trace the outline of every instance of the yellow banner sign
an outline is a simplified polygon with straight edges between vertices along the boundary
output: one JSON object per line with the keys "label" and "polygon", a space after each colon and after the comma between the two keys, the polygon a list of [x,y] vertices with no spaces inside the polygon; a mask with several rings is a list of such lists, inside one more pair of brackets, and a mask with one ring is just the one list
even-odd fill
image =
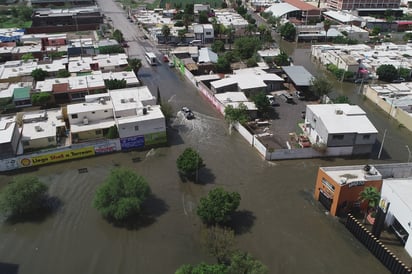
{"label": "yellow banner sign", "polygon": [[73,159],[86,157],[95,155],[95,152],[93,147],[86,147],[79,149],[71,150],[60,152],[33,157],[26,157],[21,159],[20,162],[23,167],[31,166],[42,165],[55,162],[63,161]]}

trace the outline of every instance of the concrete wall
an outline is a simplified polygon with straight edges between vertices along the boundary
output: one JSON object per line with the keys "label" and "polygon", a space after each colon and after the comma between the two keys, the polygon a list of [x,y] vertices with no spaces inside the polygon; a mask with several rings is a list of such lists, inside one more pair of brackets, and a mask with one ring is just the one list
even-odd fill
{"label": "concrete wall", "polygon": [[[85,116],[89,122],[97,121],[101,121],[113,117],[113,110],[112,108],[103,110],[102,108],[101,110],[89,111],[86,108],[84,111],[77,113],[72,113],[68,114],[69,122],[71,124],[82,124]],[[73,114],[77,114],[77,118],[73,118],[72,116]],[[104,111],[108,110],[107,111],[107,112]]]}
{"label": "concrete wall", "polygon": [[277,160],[298,159],[313,158],[332,157],[336,157],[352,155],[353,147],[332,147],[327,149],[325,152],[316,151],[316,150],[312,148],[290,149],[278,149],[271,153],[267,153],[266,160]]}
{"label": "concrete wall", "polygon": [[245,128],[240,124],[237,121],[234,125],[234,127],[244,138],[247,142],[253,146],[254,142],[254,136]]}
{"label": "concrete wall", "polygon": [[28,145],[24,145],[23,143],[23,148],[26,149],[33,149],[44,148],[50,146],[56,146],[57,144],[56,140],[56,136],[49,136],[54,139],[50,142],[48,139],[49,137],[27,140],[28,141]]}
{"label": "concrete wall", "polygon": [[[153,119],[135,122],[127,123],[121,123],[121,119],[119,124],[118,125],[119,137],[122,138],[130,137],[138,135],[143,135],[160,132],[165,132],[166,130],[165,119],[163,116],[163,118]],[[137,125],[137,129],[136,131],[136,127]]]}
{"label": "concrete wall", "polygon": [[412,131],[412,114],[411,114],[406,111],[399,108],[393,106],[388,102],[379,97],[377,92],[372,89],[372,88],[368,86],[365,90],[365,94],[367,98],[377,105],[390,116],[391,116],[401,124],[403,124],[408,130]]}

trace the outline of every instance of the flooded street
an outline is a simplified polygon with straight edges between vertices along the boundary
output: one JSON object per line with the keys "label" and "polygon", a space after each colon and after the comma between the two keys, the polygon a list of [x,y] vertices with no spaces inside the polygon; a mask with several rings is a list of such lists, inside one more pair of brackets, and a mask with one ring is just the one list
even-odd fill
{"label": "flooded street", "polygon": [[[266,162],[235,132],[229,136],[226,122],[195,90],[193,86],[174,70],[164,65],[155,68],[142,68],[139,74],[144,84],[148,85],[155,96],[158,85],[163,99],[169,101],[175,108],[176,116],[171,122],[168,134],[170,146],[150,150],[114,154],[41,167],[37,170],[26,170],[24,174],[37,176],[51,187],[49,193],[62,201],[54,214],[42,220],[17,224],[1,223],[0,228],[0,262],[18,265],[18,274],[125,273],[173,273],[181,265],[186,263],[215,262],[202,250],[199,239],[202,226],[195,212],[199,199],[215,186],[222,186],[227,190],[239,192],[242,198],[239,210],[233,221],[237,234],[236,239],[238,248],[249,252],[266,264],[272,273],[389,273],[382,264],[377,260],[334,218],[328,215],[312,195],[318,166],[363,164],[371,160],[324,159]],[[115,227],[103,220],[91,205],[95,190],[114,166],[128,167],[145,177],[150,184],[153,194],[144,206],[145,217],[138,227],[128,229]],[[353,91],[353,85],[336,83],[341,86],[336,92],[348,95],[353,103],[360,103],[379,130],[388,129],[385,145],[385,160],[392,162],[405,161],[408,156],[402,147],[412,140],[411,135],[387,118],[371,104]],[[176,168],[176,160],[180,153],[189,146],[199,151],[207,166],[199,172],[197,183],[181,181]],[[307,62],[307,49],[298,49],[292,54],[296,65]],[[193,109],[197,119],[187,121],[178,111],[184,104]],[[4,175],[0,176],[1,187],[5,185],[14,175]],[[78,173],[79,168],[87,168],[88,172]]]}

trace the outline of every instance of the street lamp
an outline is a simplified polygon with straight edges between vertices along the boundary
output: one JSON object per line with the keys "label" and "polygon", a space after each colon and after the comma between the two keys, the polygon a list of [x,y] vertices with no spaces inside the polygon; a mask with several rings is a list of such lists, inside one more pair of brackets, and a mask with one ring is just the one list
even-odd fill
{"label": "street lamp", "polygon": [[408,145],[405,145],[406,149],[407,147],[408,153],[408,161],[407,162],[409,163],[412,157],[412,154],[410,149]]}

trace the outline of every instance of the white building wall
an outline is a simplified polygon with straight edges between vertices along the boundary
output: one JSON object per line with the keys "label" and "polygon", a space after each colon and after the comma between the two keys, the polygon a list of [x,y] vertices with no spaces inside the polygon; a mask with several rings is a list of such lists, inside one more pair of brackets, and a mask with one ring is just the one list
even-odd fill
{"label": "white building wall", "polygon": [[121,120],[118,121],[118,125],[119,137],[122,138],[137,136],[166,131],[165,120],[164,118],[156,118],[158,119],[153,119],[149,120],[132,122],[128,123],[124,123],[123,124]]}
{"label": "white building wall", "polygon": [[[390,225],[394,220],[394,216],[409,234],[409,237],[406,243],[405,249],[411,257],[412,255],[412,229],[409,225],[412,221],[412,212],[411,208],[400,199],[398,195],[394,192],[392,188],[387,185],[384,180],[381,192],[381,197],[386,199],[390,204],[385,222],[386,225]],[[412,188],[412,183],[411,186]]]}
{"label": "white building wall", "polygon": [[106,110],[101,109],[103,110],[87,111],[77,113],[77,118],[73,118],[73,116],[72,116],[74,113],[68,115],[70,124],[79,124],[83,123],[85,116],[89,122],[105,120],[106,119],[113,117],[113,109],[104,109]]}

